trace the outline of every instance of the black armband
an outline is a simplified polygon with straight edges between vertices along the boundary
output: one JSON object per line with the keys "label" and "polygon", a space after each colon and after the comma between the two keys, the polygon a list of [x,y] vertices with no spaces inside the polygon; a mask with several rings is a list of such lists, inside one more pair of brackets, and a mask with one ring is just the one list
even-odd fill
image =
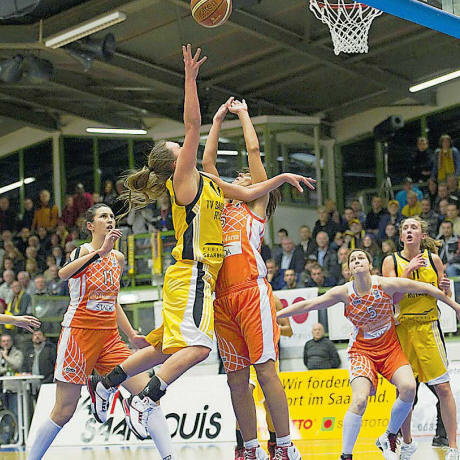
{"label": "black armband", "polygon": [[100,255],[97,253],[95,253],[93,257],[92,257],[74,273],[69,277],[72,278],[86,270],[87,267],[92,263],[100,259]]}

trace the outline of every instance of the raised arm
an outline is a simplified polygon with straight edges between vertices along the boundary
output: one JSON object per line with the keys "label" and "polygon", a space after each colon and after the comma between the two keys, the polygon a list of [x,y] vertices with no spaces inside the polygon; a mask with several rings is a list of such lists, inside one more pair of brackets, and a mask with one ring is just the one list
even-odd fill
{"label": "raised arm", "polygon": [[30,332],[32,332],[40,327],[41,323],[38,319],[32,316],[14,316],[6,314],[0,314],[0,324],[9,324],[24,328]]}
{"label": "raised arm", "polygon": [[455,310],[460,321],[460,305],[453,300],[441,290],[437,287],[427,283],[404,278],[382,278],[382,287],[386,293],[391,296],[398,294],[406,294],[410,293],[415,294],[424,294],[429,295],[445,303]]}
{"label": "raised arm", "polygon": [[323,295],[311,300],[306,300],[295,303],[277,313],[277,318],[283,318],[300,314],[306,312],[317,310],[326,309],[340,302],[347,302],[347,287],[344,285],[332,288]]}
{"label": "raised arm", "polygon": [[213,123],[206,142],[203,157],[202,166],[204,172],[219,176],[218,171],[216,167],[218,146],[219,136],[222,124],[228,111],[228,106],[232,103],[234,98],[232,97],[219,107],[219,108],[213,118]]}
{"label": "raised arm", "polygon": [[218,177],[208,174],[222,189],[225,197],[227,199],[249,202],[253,201],[267,194],[271,191],[277,188],[284,183],[288,183],[297,188],[302,194],[303,190],[301,186],[302,183],[312,190],[314,190],[314,183],[317,182],[313,179],[298,175],[289,173],[283,173],[266,181],[246,187],[228,183]]}
{"label": "raised arm", "polygon": [[185,131],[185,136],[180,155],[177,159],[174,174],[174,185],[176,194],[180,202],[185,205],[190,203],[194,198],[197,192],[196,168],[197,154],[200,136],[201,117],[196,80],[200,66],[205,62],[206,57],[199,59],[201,51],[199,47],[192,58],[191,44],[182,47],[185,71],[184,123]]}

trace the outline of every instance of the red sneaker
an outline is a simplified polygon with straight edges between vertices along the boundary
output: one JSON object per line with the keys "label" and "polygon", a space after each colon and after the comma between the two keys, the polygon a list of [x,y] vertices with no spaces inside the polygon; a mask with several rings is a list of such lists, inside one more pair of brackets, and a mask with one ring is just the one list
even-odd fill
{"label": "red sneaker", "polygon": [[274,460],[275,454],[276,445],[276,441],[270,441],[270,439],[267,443],[267,449],[270,456],[270,460]]}
{"label": "red sneaker", "polygon": [[255,448],[246,448],[244,451],[244,459],[247,460],[269,460],[269,458],[265,451],[259,446]]}
{"label": "red sneaker", "polygon": [[244,460],[244,447],[242,448],[235,447],[235,460]]}
{"label": "red sneaker", "polygon": [[295,446],[291,442],[291,446],[281,447],[277,446],[275,450],[275,453],[274,460],[301,460],[301,456],[299,452]]}

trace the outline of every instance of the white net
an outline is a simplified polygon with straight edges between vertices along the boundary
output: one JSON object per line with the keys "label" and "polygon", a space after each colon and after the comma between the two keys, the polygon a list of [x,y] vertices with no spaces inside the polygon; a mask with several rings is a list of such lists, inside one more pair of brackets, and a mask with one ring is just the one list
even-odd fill
{"label": "white net", "polygon": [[368,53],[368,34],[373,20],[382,13],[382,11],[358,2],[347,0],[310,0],[310,9],[320,21],[328,25],[330,30],[334,47],[334,51],[337,56],[340,52],[348,53]]}

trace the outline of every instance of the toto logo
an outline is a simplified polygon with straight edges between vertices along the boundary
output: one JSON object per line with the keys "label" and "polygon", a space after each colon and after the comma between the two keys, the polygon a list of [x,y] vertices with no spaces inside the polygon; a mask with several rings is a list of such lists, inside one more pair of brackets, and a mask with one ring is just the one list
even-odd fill
{"label": "toto logo", "polygon": [[[308,319],[309,313],[307,312],[292,317],[292,318],[295,322],[299,324],[302,324]],[[289,302],[285,299],[280,299],[281,302],[283,306],[283,308],[286,308],[289,304]],[[306,300],[302,297],[298,297],[294,299],[292,303],[300,302],[301,301]]]}

